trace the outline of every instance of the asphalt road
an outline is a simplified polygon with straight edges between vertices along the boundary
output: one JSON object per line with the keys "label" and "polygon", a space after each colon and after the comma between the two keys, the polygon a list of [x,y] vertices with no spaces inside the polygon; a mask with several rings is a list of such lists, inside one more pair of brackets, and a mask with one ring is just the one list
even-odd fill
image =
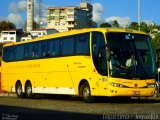
{"label": "asphalt road", "polygon": [[51,97],[47,98],[39,97],[35,99],[21,99],[14,96],[11,97],[7,96],[0,96],[0,119],[5,120],[131,120],[129,119],[136,120],[160,120],[160,100],[158,99],[137,99],[127,100],[116,98],[109,99],[105,98],[104,97],[102,101],[100,97],[99,100],[94,103],[90,103],[92,104],[82,102],[80,98],[70,97],[62,97],[61,99],[56,97]]}

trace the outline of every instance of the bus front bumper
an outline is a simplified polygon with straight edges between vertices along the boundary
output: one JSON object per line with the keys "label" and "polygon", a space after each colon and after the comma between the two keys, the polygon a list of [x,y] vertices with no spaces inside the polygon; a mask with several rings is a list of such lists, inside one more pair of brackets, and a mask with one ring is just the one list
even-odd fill
{"label": "bus front bumper", "polygon": [[133,96],[138,97],[138,96],[141,97],[151,97],[155,95],[155,88],[124,88],[114,87],[110,87],[108,92],[108,96],[128,96],[135,97]]}

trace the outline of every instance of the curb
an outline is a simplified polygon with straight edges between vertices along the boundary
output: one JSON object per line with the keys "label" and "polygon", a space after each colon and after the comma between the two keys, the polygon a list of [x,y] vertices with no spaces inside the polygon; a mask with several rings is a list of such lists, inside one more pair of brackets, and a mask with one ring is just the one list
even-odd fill
{"label": "curb", "polygon": [[0,96],[4,96],[5,98],[5,96],[16,97],[16,94],[14,93],[10,93],[0,92]]}

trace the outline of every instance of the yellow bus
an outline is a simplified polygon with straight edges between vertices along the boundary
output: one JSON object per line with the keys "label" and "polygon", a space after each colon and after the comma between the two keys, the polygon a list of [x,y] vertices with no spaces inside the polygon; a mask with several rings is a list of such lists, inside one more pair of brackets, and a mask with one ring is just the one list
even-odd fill
{"label": "yellow bus", "polygon": [[[154,95],[155,91],[155,63],[150,37],[145,33],[137,31],[113,28],[88,28],[86,29],[74,30],[66,32],[58,33],[44,36],[31,41],[21,42],[4,45],[3,50],[1,73],[2,75],[2,89],[8,92],[16,92],[17,96],[30,98],[35,94],[60,94],[81,96],[84,102],[92,102],[95,96],[125,96],[123,97],[142,96],[149,97]],[[134,55],[136,64],[128,67],[127,62],[131,55]],[[115,53],[117,60],[119,60],[118,64],[122,66],[116,68],[114,67],[116,62],[113,60],[114,56]]]}

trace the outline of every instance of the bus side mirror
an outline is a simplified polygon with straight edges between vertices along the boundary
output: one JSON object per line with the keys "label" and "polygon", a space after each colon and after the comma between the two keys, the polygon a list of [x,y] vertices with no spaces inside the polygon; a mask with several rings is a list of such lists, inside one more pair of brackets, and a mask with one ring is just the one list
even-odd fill
{"label": "bus side mirror", "polygon": [[110,56],[109,47],[107,43],[106,46],[106,57],[107,61],[110,61]]}

